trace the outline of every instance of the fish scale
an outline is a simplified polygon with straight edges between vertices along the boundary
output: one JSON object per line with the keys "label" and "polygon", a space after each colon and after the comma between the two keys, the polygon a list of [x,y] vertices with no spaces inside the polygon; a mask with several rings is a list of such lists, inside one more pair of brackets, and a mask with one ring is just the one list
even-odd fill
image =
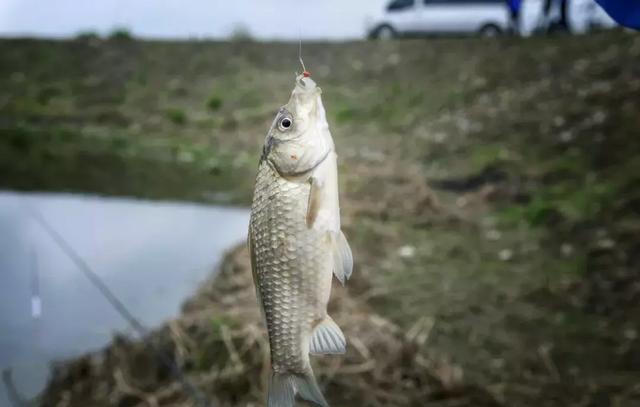
{"label": "fish scale", "polygon": [[257,283],[264,309],[271,346],[272,367],[275,372],[284,371],[303,373],[308,369],[308,360],[302,357],[302,339],[310,334],[315,324],[323,319],[325,315],[318,312],[317,304],[322,301],[317,292],[323,278],[330,274],[330,254],[319,232],[306,226],[307,203],[310,190],[310,183],[302,181],[292,181],[281,178],[266,160],[261,160],[258,172],[252,209],[251,229],[254,237],[253,243],[255,252]]}

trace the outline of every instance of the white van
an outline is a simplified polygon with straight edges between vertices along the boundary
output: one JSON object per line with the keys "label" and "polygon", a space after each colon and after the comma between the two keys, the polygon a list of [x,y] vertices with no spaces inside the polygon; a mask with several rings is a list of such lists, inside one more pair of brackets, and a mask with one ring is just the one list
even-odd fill
{"label": "white van", "polygon": [[505,0],[394,0],[387,4],[384,14],[375,20],[370,20],[367,25],[367,31],[370,38],[378,38],[382,39],[400,36],[444,34],[452,34],[494,36],[507,31],[510,25],[510,19],[508,7]]}

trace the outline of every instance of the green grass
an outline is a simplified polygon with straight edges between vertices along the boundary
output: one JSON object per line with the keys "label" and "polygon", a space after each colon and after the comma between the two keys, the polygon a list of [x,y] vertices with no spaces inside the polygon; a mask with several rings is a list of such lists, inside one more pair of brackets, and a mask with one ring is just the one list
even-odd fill
{"label": "green grass", "polygon": [[207,101],[207,106],[211,111],[215,111],[220,110],[223,104],[223,102],[221,98],[217,96],[211,96]]}
{"label": "green grass", "polygon": [[177,125],[184,125],[187,121],[187,117],[186,113],[182,110],[177,108],[167,109],[166,115],[170,122]]}

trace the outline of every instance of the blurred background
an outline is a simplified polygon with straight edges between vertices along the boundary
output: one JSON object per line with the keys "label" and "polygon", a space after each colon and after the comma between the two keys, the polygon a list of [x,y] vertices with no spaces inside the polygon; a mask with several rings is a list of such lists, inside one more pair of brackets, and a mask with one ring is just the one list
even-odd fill
{"label": "blurred background", "polygon": [[301,49],[306,66],[320,86],[338,153],[343,228],[354,252],[356,271],[346,287],[335,286],[329,312],[347,334],[347,355],[314,359],[316,376],[333,406],[640,406],[640,35],[619,25],[593,0],[534,0],[238,1],[2,0],[0,6],[0,406],[264,406],[268,365],[268,344],[257,307],[244,243],[257,163],[267,129],[291,91]]}

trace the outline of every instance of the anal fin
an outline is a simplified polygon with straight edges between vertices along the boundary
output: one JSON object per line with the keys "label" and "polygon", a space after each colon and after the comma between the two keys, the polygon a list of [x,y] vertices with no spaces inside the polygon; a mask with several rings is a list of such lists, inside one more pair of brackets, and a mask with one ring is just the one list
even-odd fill
{"label": "anal fin", "polygon": [[323,321],[315,327],[310,343],[309,352],[312,354],[341,354],[346,352],[346,340],[341,330],[331,317],[327,315]]}

